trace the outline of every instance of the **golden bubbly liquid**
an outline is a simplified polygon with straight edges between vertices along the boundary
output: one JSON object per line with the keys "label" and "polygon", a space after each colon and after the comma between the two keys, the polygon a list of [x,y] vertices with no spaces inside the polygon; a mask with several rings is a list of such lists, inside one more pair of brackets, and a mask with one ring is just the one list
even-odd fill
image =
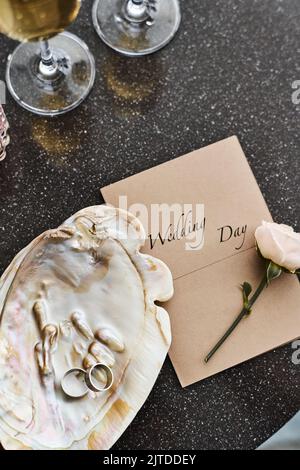
{"label": "golden bubbly liquid", "polygon": [[43,39],[47,39],[63,31],[71,23],[75,20],[80,8],[80,0],[0,0],[0,32],[14,39],[21,41],[34,41]]}

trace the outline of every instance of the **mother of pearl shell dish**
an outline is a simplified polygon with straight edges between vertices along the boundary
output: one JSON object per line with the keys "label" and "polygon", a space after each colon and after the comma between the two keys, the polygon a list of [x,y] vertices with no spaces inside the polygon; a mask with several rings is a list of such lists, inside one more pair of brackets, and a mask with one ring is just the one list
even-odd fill
{"label": "mother of pearl shell dish", "polygon": [[[163,262],[139,252],[145,241],[144,229],[138,220],[129,213],[108,206],[96,206],[81,210],[57,229],[45,232],[18,254],[1,278],[0,285],[0,440],[5,449],[60,450],[103,450],[111,448],[134,418],[152,389],[170,346],[171,334],[168,313],[161,307],[156,305],[155,301],[165,302],[173,296],[172,274]],[[114,382],[110,389],[101,393],[89,392],[81,398],[73,399],[66,396],[61,387],[61,381],[65,373],[72,368],[88,369],[95,363],[104,363],[113,370]]]}

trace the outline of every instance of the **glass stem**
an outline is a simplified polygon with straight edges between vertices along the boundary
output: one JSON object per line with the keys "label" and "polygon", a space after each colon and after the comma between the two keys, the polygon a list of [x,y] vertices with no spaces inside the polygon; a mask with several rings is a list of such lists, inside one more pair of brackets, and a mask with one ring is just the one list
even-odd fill
{"label": "glass stem", "polygon": [[128,18],[129,19],[134,22],[139,22],[144,20],[146,15],[148,11],[146,2],[143,0],[126,0],[125,11]]}
{"label": "glass stem", "polygon": [[47,40],[40,41],[41,60],[39,66],[39,70],[44,77],[46,78],[50,78],[54,76],[57,72],[58,69],[57,64],[53,56],[48,40]]}

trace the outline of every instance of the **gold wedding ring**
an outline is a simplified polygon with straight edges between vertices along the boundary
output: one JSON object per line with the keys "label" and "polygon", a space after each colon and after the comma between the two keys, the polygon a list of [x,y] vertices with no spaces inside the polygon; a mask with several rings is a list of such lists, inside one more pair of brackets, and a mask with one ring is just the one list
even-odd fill
{"label": "gold wedding ring", "polygon": [[66,396],[73,398],[81,398],[87,395],[88,391],[98,392],[104,392],[110,389],[113,384],[114,378],[112,370],[105,364],[98,363],[86,370],[79,368],[74,368],[67,371],[61,382],[61,387]]}
{"label": "gold wedding ring", "polygon": [[89,389],[95,392],[103,392],[109,390],[113,384],[114,379],[112,370],[105,364],[97,363],[88,369],[85,378],[87,386]]}

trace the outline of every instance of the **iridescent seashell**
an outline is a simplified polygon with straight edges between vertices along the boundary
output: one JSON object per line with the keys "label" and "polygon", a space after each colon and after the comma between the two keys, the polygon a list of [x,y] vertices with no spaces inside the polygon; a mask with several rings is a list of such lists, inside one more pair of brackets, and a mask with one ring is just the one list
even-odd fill
{"label": "iridescent seashell", "polygon": [[[51,230],[41,235],[17,255],[2,277],[0,285],[0,438],[3,446],[8,449],[109,449],[129,425],[145,401],[154,384],[170,345],[171,335],[168,315],[164,309],[156,305],[154,301],[166,301],[173,295],[173,284],[170,272],[164,263],[140,252],[145,239],[144,231],[139,221],[127,212],[105,206],[94,206],[78,212],[56,230]],[[87,368],[97,362],[104,363],[112,368],[115,380],[111,389],[102,393],[90,392],[81,399],[68,399],[61,387],[61,379],[70,368]]]}

